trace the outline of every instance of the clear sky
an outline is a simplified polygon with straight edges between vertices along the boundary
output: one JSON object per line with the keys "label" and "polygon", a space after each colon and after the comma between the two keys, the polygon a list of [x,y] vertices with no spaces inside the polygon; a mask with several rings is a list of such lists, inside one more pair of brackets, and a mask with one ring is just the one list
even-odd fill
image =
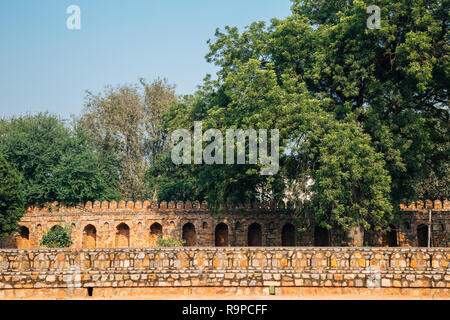
{"label": "clear sky", "polygon": [[[217,69],[206,62],[204,56],[208,51],[207,40],[213,38],[216,27],[223,29],[224,25],[236,26],[240,29],[254,21],[264,20],[269,21],[272,17],[282,18],[290,14],[290,0],[68,0],[0,0],[0,118],[48,110],[65,118],[82,111],[86,89],[98,94],[107,85],[136,83],[141,76],[149,81],[159,77],[165,77],[175,86],[178,94],[193,93],[207,73],[214,74]],[[66,26],[66,21],[69,16],[66,12],[67,7],[72,4],[81,7],[81,30],[69,30]]]}

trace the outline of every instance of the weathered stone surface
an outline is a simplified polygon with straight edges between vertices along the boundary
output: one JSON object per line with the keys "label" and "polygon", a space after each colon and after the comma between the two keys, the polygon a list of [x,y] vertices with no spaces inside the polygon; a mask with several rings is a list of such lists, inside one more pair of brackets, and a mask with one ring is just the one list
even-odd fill
{"label": "weathered stone surface", "polygon": [[[450,275],[447,267],[450,254],[450,248],[353,248],[348,247],[322,248],[284,248],[280,247],[260,248],[237,248],[127,248],[105,249],[32,249],[25,250],[7,249],[0,249],[0,261],[11,261],[3,265],[0,277],[0,293],[4,290],[29,290],[55,288],[113,288],[187,287],[223,288],[234,287],[251,288],[273,286],[282,288],[301,287],[372,288],[440,288],[448,291],[450,287]],[[227,262],[235,259],[248,261],[248,264],[236,264]],[[350,264],[338,265],[334,261],[341,261],[350,260]],[[30,257],[35,257],[34,263],[22,263]],[[148,261],[144,268],[139,261]],[[427,262],[431,260],[436,261],[432,266]],[[377,268],[378,264],[386,267]],[[281,260],[287,261],[282,265]]]}
{"label": "weathered stone surface", "polygon": [[[59,215],[63,223],[73,226],[74,248],[144,247],[153,246],[158,235],[165,237],[183,238],[186,224],[192,225],[190,232],[194,239],[189,245],[201,246],[311,246],[319,240],[320,245],[341,246],[352,245],[422,247],[427,246],[429,217],[429,209],[432,217],[431,240],[431,247],[449,247],[450,214],[449,201],[430,201],[413,203],[408,206],[402,205],[405,223],[391,227],[391,231],[385,234],[353,229],[348,234],[339,229],[315,233],[316,228],[312,227],[300,234],[288,209],[273,208],[256,204],[239,208],[226,207],[227,212],[219,219],[210,215],[207,203],[192,202],[152,202],[147,200],[134,202],[96,201],[68,208],[50,203],[41,209],[36,207],[29,207],[20,222],[21,232],[10,237],[0,245],[4,248],[38,248],[44,232],[59,223]],[[332,267],[340,267],[348,263],[359,264],[365,261],[336,260],[332,256]],[[288,263],[286,259],[272,261],[283,267]],[[316,264],[317,260],[311,262]]]}

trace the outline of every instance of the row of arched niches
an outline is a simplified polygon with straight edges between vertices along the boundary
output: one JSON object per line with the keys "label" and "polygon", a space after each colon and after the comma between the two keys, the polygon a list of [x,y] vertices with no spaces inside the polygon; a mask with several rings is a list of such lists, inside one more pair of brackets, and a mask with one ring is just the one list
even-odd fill
{"label": "row of arched niches", "polygon": [[[235,223],[232,230],[227,223],[220,222],[213,228],[213,232],[201,232],[205,229],[209,228],[204,221],[201,227],[196,226],[191,221],[183,224],[179,233],[174,233],[175,226],[173,221],[163,227],[162,223],[153,222],[147,230],[139,230],[139,228],[131,228],[127,223],[123,222],[111,227],[106,222],[101,231],[93,224],[85,224],[82,228],[82,232],[74,233],[76,247],[84,248],[109,247],[153,247],[158,246],[157,240],[159,236],[164,237],[170,236],[176,239],[183,239],[186,247],[207,246],[225,247],[232,246],[295,246],[299,245],[299,235],[294,224],[288,222],[283,224],[280,231],[275,230],[268,234],[262,223],[254,222],[245,226],[239,222]],[[25,226],[20,226],[20,231],[16,234],[13,247],[20,248],[27,248],[40,247],[36,245],[42,235],[42,227],[38,224],[35,230],[35,242],[31,242],[30,229]],[[330,231],[317,225],[313,230],[309,245],[325,247],[330,245]],[[395,226],[391,225],[391,230],[383,235],[380,246],[398,247],[400,236]],[[427,247],[429,239],[428,233],[430,228],[424,224],[419,224],[415,230],[416,237],[415,242],[417,247]],[[273,238],[272,244],[268,244],[268,235]],[[445,226],[442,226],[442,234],[446,235]]]}

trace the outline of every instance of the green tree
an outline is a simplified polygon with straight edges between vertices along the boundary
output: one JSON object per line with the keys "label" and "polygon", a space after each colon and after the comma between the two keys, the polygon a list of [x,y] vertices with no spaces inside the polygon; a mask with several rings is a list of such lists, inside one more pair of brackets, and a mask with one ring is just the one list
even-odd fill
{"label": "green tree", "polygon": [[26,203],[41,205],[46,202],[58,201],[67,205],[73,205],[81,201],[94,200],[112,200],[116,198],[115,181],[107,178],[110,170],[101,160],[99,153],[94,150],[91,142],[81,126],[70,128],[60,118],[44,113],[32,116],[14,117],[10,119],[0,121],[0,150],[8,161],[22,174],[24,182],[24,195]]}
{"label": "green tree", "polygon": [[104,92],[96,95],[88,92],[87,101],[83,115],[80,122],[89,132],[95,143],[96,148],[100,153],[108,155],[108,160],[113,164],[117,177],[119,191],[123,199],[136,200],[147,198],[149,194],[144,178],[145,172],[149,166],[167,147],[166,132],[163,128],[162,121],[162,116],[167,110],[168,106],[176,101],[174,89],[167,81],[158,79],[149,84],[141,78],[140,85],[125,85],[115,88],[109,87],[105,88]]}
{"label": "green tree", "polygon": [[[418,194],[413,186],[420,180],[428,178],[433,171],[439,177],[449,176],[444,164],[448,162],[449,146],[449,117],[447,84],[449,79],[448,12],[448,2],[436,1],[421,2],[399,1],[293,1],[292,15],[282,20],[273,19],[269,28],[262,22],[254,23],[240,34],[236,28],[226,28],[224,33],[217,31],[215,41],[210,42],[211,51],[206,58],[220,67],[219,79],[226,78],[228,74],[234,72],[239,64],[246,63],[253,59],[258,60],[263,67],[272,64],[279,82],[287,73],[305,84],[312,98],[320,100],[328,99],[327,105],[321,105],[337,119],[354,118],[372,138],[371,142],[375,149],[382,152],[392,179],[391,199],[395,203],[417,198]],[[365,8],[374,4],[381,8],[381,30],[366,28],[367,15]],[[443,188],[440,198],[449,197]]]}
{"label": "green tree", "polygon": [[196,200],[201,201],[205,200],[206,189],[205,186],[200,184],[194,171],[192,166],[188,165],[177,166],[173,164],[170,155],[166,153],[161,155],[146,172],[145,179],[149,190],[153,190],[153,198],[157,199],[160,201],[179,201]]}
{"label": "green tree", "polygon": [[[217,164],[209,165],[174,165],[170,159],[170,155],[166,155],[162,163],[157,163],[149,169],[147,177],[150,181],[152,187],[158,190],[159,199],[164,200],[176,198],[183,200],[187,197],[193,197],[189,200],[207,200],[211,207],[219,208],[221,203],[240,203],[270,200],[275,192],[279,194],[282,189],[280,176],[269,177],[260,175],[262,164],[222,165]],[[231,93],[235,89],[231,86],[245,86],[244,79],[231,79],[228,83],[216,91],[217,85],[216,81],[207,80],[201,90],[192,97],[187,97],[178,104],[171,106],[165,116],[165,126],[169,132],[182,128],[193,131],[194,120],[203,120],[203,132],[210,128],[220,129],[224,138],[226,134],[226,129],[268,128],[268,122],[254,110],[261,111],[270,116],[270,110],[263,111],[270,105],[273,111],[280,99],[266,101],[257,106],[249,107],[256,86],[248,90],[249,94],[244,105],[234,108],[227,103],[233,104]],[[259,75],[262,82],[266,81],[268,89],[274,98],[280,91],[277,92],[277,86],[270,89],[273,84],[272,78],[264,73]],[[260,120],[255,124],[252,115],[260,116]]]}
{"label": "green tree", "polygon": [[371,227],[377,231],[382,230],[387,221],[391,221],[392,206],[389,200],[390,186],[391,179],[386,169],[382,154],[376,152],[370,142],[370,136],[362,132],[360,128],[351,123],[336,123],[331,127],[319,133],[320,142],[313,141],[314,156],[313,163],[317,164],[316,169],[311,171],[311,177],[314,182],[310,188],[315,221],[325,227],[331,227],[330,223],[337,225],[346,230],[353,226],[362,226],[367,230]]}
{"label": "green tree", "polygon": [[11,166],[6,161],[2,154],[0,154],[0,240],[17,231],[18,226],[18,222],[24,213],[24,205],[25,205],[20,174]]}
{"label": "green tree", "polygon": [[[395,204],[404,201],[417,199],[419,195],[414,187],[417,182],[426,178],[434,171],[438,176],[448,175],[444,166],[448,162],[449,146],[449,117],[447,84],[449,79],[448,13],[449,1],[434,1],[420,2],[383,0],[385,1],[355,1],[344,4],[340,1],[327,1],[327,5],[320,1],[295,1],[293,5],[294,14],[287,27],[277,27],[280,40],[296,36],[291,30],[291,26],[303,21],[316,27],[312,32],[315,48],[312,53],[312,62],[300,65],[309,90],[316,95],[326,96],[332,99],[329,109],[339,118],[351,117],[356,119],[371,137],[373,146],[382,152],[392,179],[391,197]],[[381,29],[366,29],[368,15],[365,8],[374,4],[381,8]],[[292,58],[287,64],[298,67],[297,57],[291,49]],[[449,197],[448,193],[441,193],[440,198]]]}
{"label": "green tree", "polygon": [[57,197],[56,187],[51,180],[54,169],[57,165],[67,149],[67,143],[69,140],[69,132],[58,118],[47,114],[40,113],[40,114],[33,116],[14,117],[7,120],[2,120],[0,127],[1,151],[9,162],[15,166],[18,171],[22,173],[24,179],[25,193],[25,198],[28,203],[33,204],[37,203],[41,204],[47,201],[55,201]]}
{"label": "green tree", "polygon": [[[449,77],[448,2],[434,1],[423,2],[397,1],[305,1],[295,0],[292,6],[292,15],[284,19],[272,19],[271,23],[255,22],[240,33],[237,28],[226,27],[224,32],[217,30],[215,40],[209,41],[210,51],[205,58],[219,67],[217,80],[206,79],[199,91],[167,111],[166,126],[169,131],[180,128],[192,130],[193,122],[202,120],[204,128],[279,128],[282,140],[281,170],[278,175],[264,178],[254,176],[259,166],[194,166],[184,171],[196,184],[205,186],[205,195],[215,202],[254,197],[260,192],[277,202],[283,198],[283,189],[294,184],[299,191],[292,199],[298,202],[297,208],[308,209],[303,213],[323,225],[333,224],[345,228],[355,225],[379,229],[391,222],[393,210],[399,203],[427,195],[448,199],[448,188],[439,188],[437,184],[423,186],[426,192],[416,183],[423,180],[448,181],[449,130],[448,87]],[[367,29],[367,6],[375,4],[381,7],[381,29]]]}
{"label": "green tree", "polygon": [[111,172],[113,168],[111,164],[105,161],[105,156],[101,156],[98,151],[94,148],[93,144],[85,129],[80,126],[76,126],[71,134],[71,138],[68,147],[68,151],[64,154],[55,168],[50,182],[57,186],[56,195],[56,199],[65,204],[72,205],[89,200],[116,200],[120,198],[117,185],[117,178]]}

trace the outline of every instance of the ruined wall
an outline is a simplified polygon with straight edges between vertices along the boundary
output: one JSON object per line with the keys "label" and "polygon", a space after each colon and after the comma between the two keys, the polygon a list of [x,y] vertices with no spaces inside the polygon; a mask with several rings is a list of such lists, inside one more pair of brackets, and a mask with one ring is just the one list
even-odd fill
{"label": "ruined wall", "polygon": [[405,223],[399,225],[399,242],[401,246],[423,246],[424,243],[419,243],[427,237],[429,221],[429,213],[431,213],[431,247],[450,247],[450,202],[446,200],[442,202],[438,200],[434,201],[427,200],[424,204],[423,200],[416,203],[412,203],[408,206],[401,206],[401,208],[405,213]]}
{"label": "ruined wall", "polygon": [[[180,239],[185,238],[187,246],[245,246],[249,244],[248,239],[254,239],[252,232],[249,236],[248,230],[257,227],[255,233],[258,239],[255,244],[249,245],[269,246],[282,245],[282,228],[287,224],[293,222],[289,218],[281,219],[279,211],[272,211],[262,208],[238,208],[227,210],[225,214],[211,215],[207,208],[207,204],[177,202],[163,203],[134,202],[116,204],[115,202],[91,203],[75,208],[67,208],[61,207],[55,210],[55,204],[51,208],[30,208],[19,223],[26,232],[17,234],[9,239],[4,243],[4,247],[11,248],[38,248],[44,232],[59,224],[72,226],[72,237],[74,241],[72,247],[76,248],[89,247],[145,247],[154,246],[158,235]],[[292,241],[297,244],[294,233]]]}
{"label": "ruined wall", "polygon": [[225,290],[233,288],[235,294],[258,291],[262,294],[268,294],[271,286],[280,292],[293,291],[300,288],[331,288],[390,289],[413,290],[411,294],[421,294],[422,290],[432,290],[440,296],[450,298],[450,275],[449,271],[450,249],[444,248],[300,248],[273,248],[149,248],[97,249],[56,249],[0,250],[0,298],[34,296],[48,289],[59,289],[61,297],[73,295],[86,296],[114,288],[119,292],[127,292],[131,294],[135,289],[143,289],[164,288],[171,292],[183,293],[184,288],[221,288]]}
{"label": "ruined wall", "polygon": [[[2,244],[3,248],[38,248],[44,232],[60,223],[72,226],[73,248],[140,247],[154,246],[158,235],[180,239],[185,237],[188,246],[345,246],[349,245],[422,247],[427,245],[423,240],[427,238],[429,210],[432,212],[431,247],[450,247],[450,205],[449,201],[421,202],[402,207],[404,214],[404,223],[392,227],[392,231],[384,236],[373,232],[345,232],[341,230],[328,230],[317,227],[312,227],[301,233],[286,210],[256,204],[225,208],[221,215],[211,215],[207,207],[207,203],[192,202],[139,202],[101,202],[96,201],[68,208],[54,203],[43,208],[30,207],[20,222],[21,231]],[[354,237],[364,238],[359,245]]]}
{"label": "ruined wall", "polygon": [[442,202],[438,200],[434,201],[427,200],[426,202],[420,201],[406,206],[402,205],[400,206],[403,213],[402,218],[402,222],[396,225],[391,225],[391,231],[383,235],[379,233],[368,231],[365,232],[365,244],[371,246],[390,246],[413,247],[428,247],[428,234],[430,230],[430,247],[450,247],[450,202],[446,200]]}

